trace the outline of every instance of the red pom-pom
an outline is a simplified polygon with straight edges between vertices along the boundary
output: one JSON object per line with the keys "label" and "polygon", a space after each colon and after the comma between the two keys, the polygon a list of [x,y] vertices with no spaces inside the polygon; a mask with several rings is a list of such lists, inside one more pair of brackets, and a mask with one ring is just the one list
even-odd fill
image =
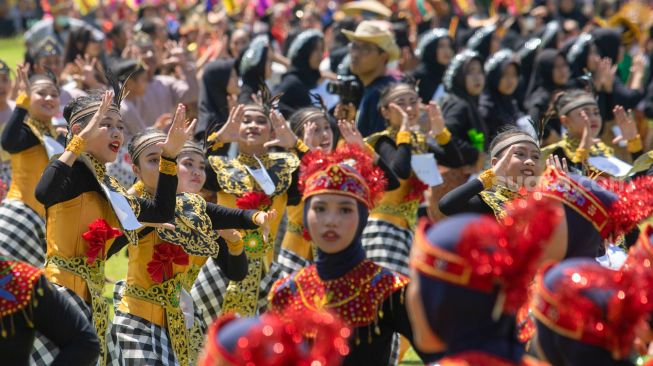
{"label": "red pom-pom", "polygon": [[269,197],[263,192],[248,192],[236,200],[236,204],[238,208],[245,210],[256,210],[263,211],[267,210],[272,203]]}
{"label": "red pom-pom", "polygon": [[405,197],[405,201],[409,202],[410,201],[417,200],[421,203],[424,199],[424,192],[430,187],[424,183],[418,178],[412,174],[408,180],[408,184],[411,188],[409,192]]}
{"label": "red pom-pom", "polygon": [[106,241],[122,235],[122,233],[119,229],[111,227],[105,219],[98,219],[89,224],[89,230],[82,234],[82,238],[87,241],[89,246],[86,252],[87,262],[91,266],[99,256],[104,260],[104,252]]}
{"label": "red pom-pom", "polygon": [[610,223],[609,232],[614,236],[628,233],[634,229],[636,225],[650,216],[653,212],[653,177],[649,176],[642,176],[628,182],[606,179],[599,181],[603,187],[616,193],[619,197],[610,207],[609,211]]}

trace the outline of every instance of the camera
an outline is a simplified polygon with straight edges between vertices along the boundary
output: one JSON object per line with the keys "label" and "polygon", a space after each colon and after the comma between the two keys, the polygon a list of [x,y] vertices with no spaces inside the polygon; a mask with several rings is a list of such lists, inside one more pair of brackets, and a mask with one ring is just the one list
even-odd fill
{"label": "camera", "polygon": [[362,97],[363,91],[362,85],[355,75],[338,75],[337,80],[327,83],[327,92],[340,96],[341,103],[346,104],[350,103],[357,105]]}

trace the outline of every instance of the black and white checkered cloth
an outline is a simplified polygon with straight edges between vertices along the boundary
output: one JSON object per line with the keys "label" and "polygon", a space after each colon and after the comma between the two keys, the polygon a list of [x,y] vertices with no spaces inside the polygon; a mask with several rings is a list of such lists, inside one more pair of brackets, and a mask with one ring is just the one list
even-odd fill
{"label": "black and white checkered cloth", "polygon": [[170,366],[178,366],[172,345],[167,335],[166,329],[134,315],[117,311],[114,316],[112,333],[117,339],[124,365],[129,366],[153,365]]}
{"label": "black and white checkered cloth", "polygon": [[[211,324],[213,320],[219,316],[224,297],[229,281],[213,259],[211,257],[201,269],[199,274],[191,290],[191,296],[203,319],[206,324]],[[284,276],[283,271],[279,265],[273,262],[269,270],[261,279],[258,304],[258,310],[266,309],[268,304],[268,294],[272,286],[276,280]]]}
{"label": "black and white checkered cloth", "polygon": [[311,263],[310,261],[290,250],[282,247],[279,254],[277,261],[280,268],[283,272],[285,276],[289,276],[288,275],[310,265]]}
{"label": "black and white checkered cloth", "polygon": [[[37,331],[34,343],[34,347],[30,361],[30,365],[43,366],[49,365],[53,362],[59,351],[57,346],[44,336]],[[67,288],[54,284],[53,287],[72,302],[84,316],[93,324],[92,317],[91,307],[72,291]],[[116,345],[115,340],[110,334],[106,334],[107,350],[107,360],[106,365],[117,366],[122,366],[119,350]],[[99,341],[102,342],[101,336]]]}
{"label": "black and white checkered cloth", "polygon": [[5,199],[0,206],[0,250],[9,257],[29,264],[36,267],[43,267],[45,258],[46,247],[45,234],[45,222],[37,213],[24,203],[20,201],[12,199]]}
{"label": "black and white checkered cloth", "polygon": [[367,258],[379,265],[391,270],[409,276],[409,257],[413,239],[413,235],[412,231],[398,227],[385,221],[376,219],[369,219],[362,235],[362,243],[366,253]]}

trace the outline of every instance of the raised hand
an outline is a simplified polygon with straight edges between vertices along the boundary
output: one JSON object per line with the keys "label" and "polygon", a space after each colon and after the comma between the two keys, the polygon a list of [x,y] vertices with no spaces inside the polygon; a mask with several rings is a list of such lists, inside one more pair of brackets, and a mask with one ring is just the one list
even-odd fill
{"label": "raised hand", "polygon": [[613,109],[615,120],[621,131],[621,135],[614,138],[612,142],[615,144],[623,140],[627,141],[632,139],[637,138],[638,132],[637,126],[633,119],[630,117],[629,113],[626,112],[622,106],[615,106]]}
{"label": "raised hand", "polygon": [[[114,94],[113,91],[105,91],[102,97],[101,103],[98,109],[86,125],[78,135],[83,139],[87,141],[91,141],[100,133],[99,129],[100,123],[105,117],[108,110],[113,101]],[[87,147],[92,144],[86,144]]]}
{"label": "raised hand", "polygon": [[581,140],[578,148],[584,149],[588,151],[594,145],[596,141],[593,137],[591,131],[591,124],[588,116],[585,111],[581,111],[580,113],[583,120],[583,130]]}
{"label": "raised hand", "polygon": [[160,144],[162,148],[162,156],[169,158],[176,158],[183,146],[185,142],[189,140],[192,136],[196,122],[197,122],[195,118],[191,123],[186,125],[185,121],[186,111],[186,107],[182,104],[178,104],[172,124],[168,132],[167,137],[164,143]]}
{"label": "raised hand", "polygon": [[272,111],[270,114],[270,118],[274,132],[274,139],[271,141],[265,143],[263,146],[267,148],[276,146],[288,149],[294,147],[298,141],[297,137],[288,126],[287,122],[280,112],[276,111]]}
{"label": "raised hand", "polygon": [[439,106],[435,101],[430,101],[427,107],[427,111],[429,119],[430,125],[430,135],[433,136],[439,135],[444,130],[445,126],[445,121],[442,115],[441,110]]}
{"label": "raised hand", "polygon": [[506,175],[509,165],[511,159],[512,159],[514,152],[516,148],[516,145],[511,145],[506,152],[497,162],[492,168],[493,171],[497,177],[503,177]]}
{"label": "raised hand", "polygon": [[308,121],[310,122],[307,122],[304,128],[304,142],[308,147],[310,150],[314,150],[317,146],[313,146],[312,143],[314,140],[315,135],[318,127],[317,123],[313,121]]}
{"label": "raised hand", "polygon": [[82,84],[86,86],[91,89],[97,88],[99,84],[97,80],[95,75],[97,62],[97,58],[93,57],[92,59],[87,53],[83,58],[79,54],[74,61],[80,73],[76,79]]}
{"label": "raised hand", "polygon": [[551,155],[547,158],[546,162],[546,166],[548,167],[552,167],[560,171],[567,173],[569,172],[569,170],[566,158],[563,157],[561,160],[557,155]]}
{"label": "raised hand", "polygon": [[166,131],[171,124],[173,119],[173,115],[170,113],[164,113],[158,117],[153,126],[155,128],[164,131]]}
{"label": "raised hand", "polygon": [[399,130],[400,131],[410,131],[410,124],[408,114],[400,107],[395,103],[390,103],[389,106],[391,113],[397,113],[402,119],[401,126]]}
{"label": "raised hand", "polygon": [[356,107],[352,103],[344,104],[341,103],[335,106],[334,115],[338,120],[345,120],[353,122],[356,118]]}
{"label": "raised hand", "polygon": [[30,64],[28,63],[16,66],[16,87],[18,93],[24,93],[25,95],[29,95],[30,84],[29,81],[28,72],[30,68]]}
{"label": "raised hand", "polygon": [[219,142],[226,143],[237,142],[239,138],[239,134],[240,126],[242,122],[244,116],[244,112],[245,106],[240,104],[231,109],[227,122],[215,133],[208,137],[209,142]]}
{"label": "raised hand", "polygon": [[365,143],[362,136],[354,124],[346,120],[338,120],[338,127],[341,133],[342,138],[344,139],[346,143],[351,144],[355,144],[364,147]]}

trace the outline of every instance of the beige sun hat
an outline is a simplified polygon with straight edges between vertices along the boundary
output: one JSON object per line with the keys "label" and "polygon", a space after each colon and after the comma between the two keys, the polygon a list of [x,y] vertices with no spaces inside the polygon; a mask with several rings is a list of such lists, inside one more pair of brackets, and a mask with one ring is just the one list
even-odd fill
{"label": "beige sun hat", "polygon": [[367,15],[367,17],[382,18],[386,19],[392,17],[392,11],[387,7],[383,4],[377,1],[373,0],[363,0],[361,1],[353,1],[342,5],[341,10],[347,15]]}
{"label": "beige sun hat", "polygon": [[369,21],[363,21],[359,24],[354,32],[347,30],[342,31],[350,41],[360,41],[374,44],[389,54],[389,59],[390,61],[398,59],[400,56],[400,50],[395,41],[393,34],[389,27],[384,25],[388,22],[378,21]]}

